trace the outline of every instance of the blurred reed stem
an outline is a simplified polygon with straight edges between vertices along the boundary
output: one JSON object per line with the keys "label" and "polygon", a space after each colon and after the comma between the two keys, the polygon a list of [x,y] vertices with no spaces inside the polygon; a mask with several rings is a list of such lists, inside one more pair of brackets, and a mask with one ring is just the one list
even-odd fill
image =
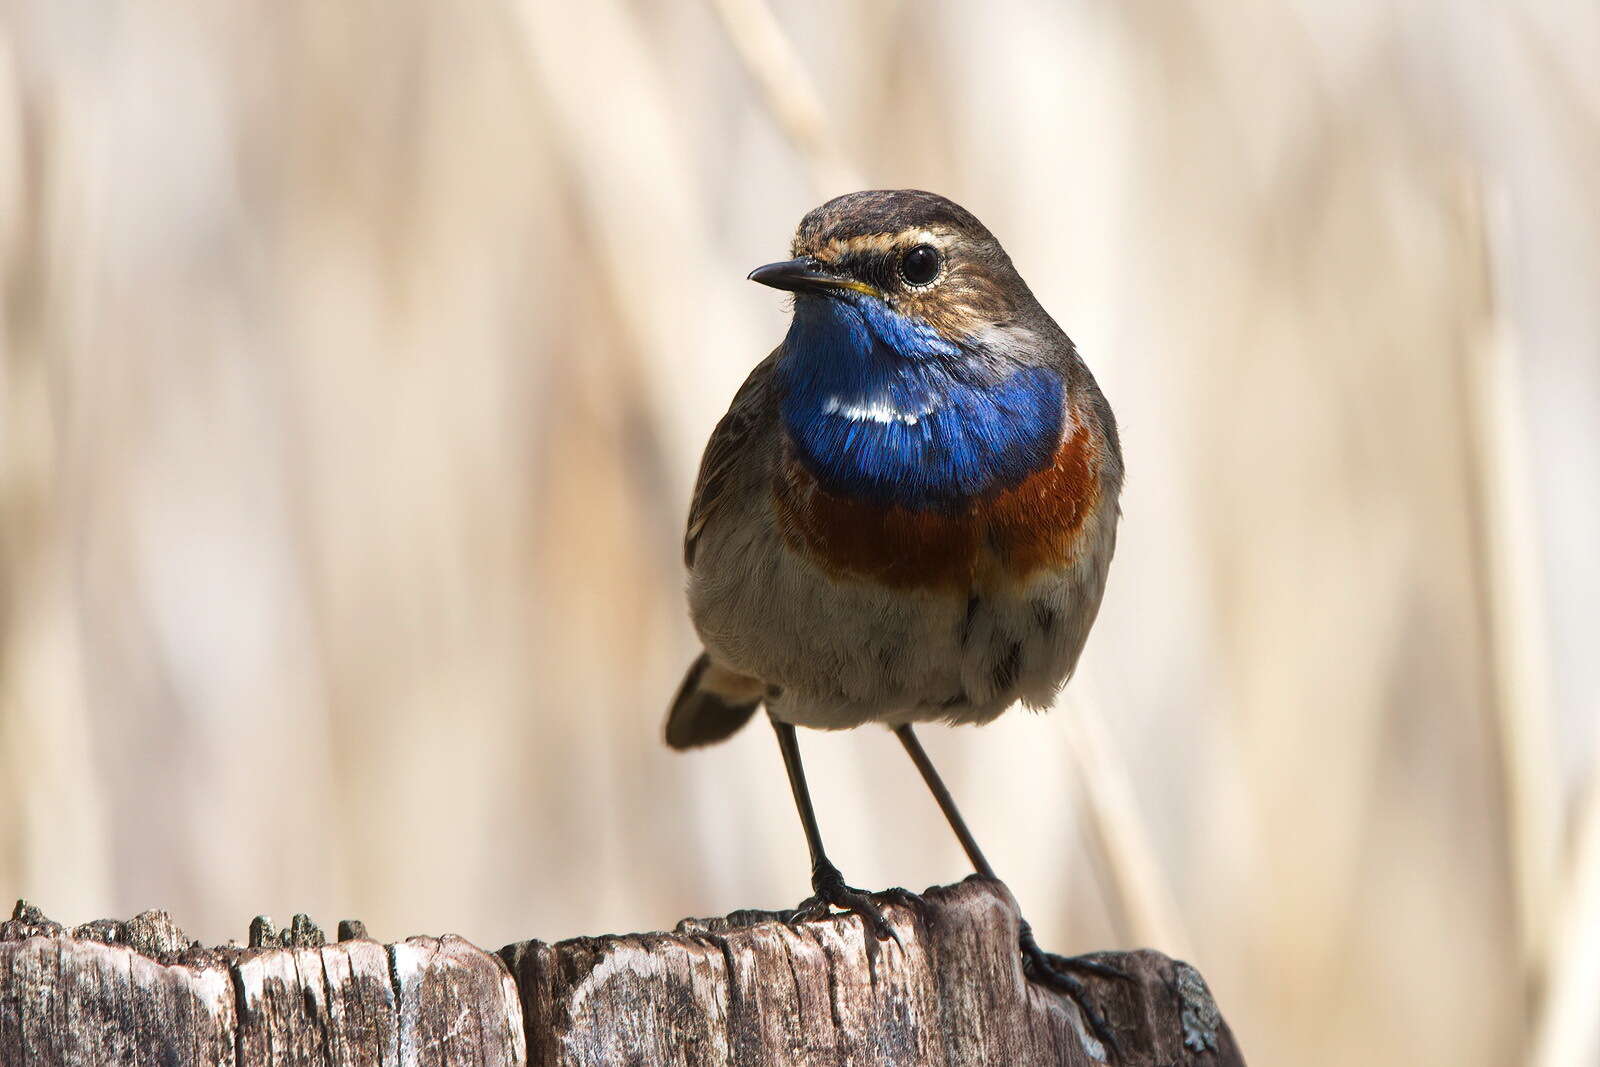
{"label": "blurred reed stem", "polygon": [[[1531,1027],[1533,1054],[1529,1062],[1534,1067],[1590,1067],[1600,1060],[1600,774],[1592,774],[1584,807],[1578,819],[1574,855],[1564,893],[1553,913],[1549,942],[1552,948],[1543,993]],[[1600,750],[1590,766],[1600,768]]]}
{"label": "blurred reed stem", "polygon": [[1107,883],[1110,902],[1116,913],[1126,945],[1154,946],[1177,958],[1194,959],[1194,946],[1182,922],[1174,893],[1162,872],[1157,855],[1139,812],[1131,779],[1095,704],[1081,694],[1082,678],[1055,710],[1074,764],[1075,778],[1083,799],[1085,821]]}
{"label": "blurred reed stem", "polygon": [[747,73],[754,80],[775,123],[805,161],[815,195],[822,199],[863,187],[863,182],[845,157],[826,117],[821,97],[795,49],[772,12],[762,0],[711,0],[713,7]]}
{"label": "blurred reed stem", "polygon": [[1551,949],[1548,924],[1556,891],[1555,873],[1560,822],[1559,769],[1552,744],[1550,714],[1552,703],[1543,610],[1544,600],[1529,472],[1531,463],[1523,419],[1524,397],[1513,342],[1498,308],[1493,276],[1497,223],[1492,205],[1468,182],[1464,226],[1477,239],[1479,261],[1484,272],[1479,339],[1470,347],[1466,367],[1466,412],[1478,542],[1477,561],[1488,652],[1490,697],[1497,730],[1519,957],[1528,987],[1537,990]]}

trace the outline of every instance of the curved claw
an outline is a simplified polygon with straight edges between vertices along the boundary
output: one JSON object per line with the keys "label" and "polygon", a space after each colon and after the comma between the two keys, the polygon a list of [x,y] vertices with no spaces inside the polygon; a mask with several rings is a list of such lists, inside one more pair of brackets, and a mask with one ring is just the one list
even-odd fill
{"label": "curved claw", "polygon": [[1089,1000],[1087,991],[1083,984],[1071,975],[1058,971],[1039,961],[1029,960],[1024,969],[1030,979],[1065,993],[1076,1004],[1097,1040],[1101,1043],[1113,1059],[1121,1059],[1120,1048],[1106,1019]]}
{"label": "curved claw", "polygon": [[890,903],[896,904],[917,915],[921,915],[924,903],[922,898],[909,890],[902,887],[891,887],[880,892],[876,895]]}
{"label": "curved claw", "polygon": [[1020,925],[1019,945],[1025,957],[1040,967],[1059,972],[1074,971],[1122,981],[1133,981],[1132,977],[1116,966],[1085,956],[1068,957],[1045,951],[1037,944],[1029,924],[1024,920]]}
{"label": "curved claw", "polygon": [[1053,969],[1060,971],[1076,971],[1114,980],[1129,982],[1135,980],[1127,972],[1113,965],[1085,956],[1068,957],[1048,952],[1041,953]]}
{"label": "curved claw", "polygon": [[783,914],[784,921],[792,925],[803,923],[819,921],[830,914],[830,905],[819,897],[814,895],[805,899],[793,909]]}
{"label": "curved claw", "polygon": [[1092,1032],[1113,1059],[1121,1059],[1120,1049],[1107,1020],[1091,1002],[1086,988],[1081,981],[1066,971],[1074,969],[1097,975],[1128,981],[1131,977],[1115,967],[1082,957],[1065,957],[1046,952],[1038,946],[1027,923],[1022,922],[1018,945],[1024,958],[1024,974],[1030,979],[1065,993],[1076,1004]]}

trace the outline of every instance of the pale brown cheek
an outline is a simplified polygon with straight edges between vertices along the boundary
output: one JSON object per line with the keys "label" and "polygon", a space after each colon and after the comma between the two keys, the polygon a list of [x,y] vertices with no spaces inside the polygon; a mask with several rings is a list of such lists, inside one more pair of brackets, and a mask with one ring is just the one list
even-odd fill
{"label": "pale brown cheek", "polygon": [[1014,306],[988,277],[959,271],[952,273],[926,294],[906,301],[908,309],[924,318],[948,336],[969,336],[988,326],[1009,320],[1015,313]]}

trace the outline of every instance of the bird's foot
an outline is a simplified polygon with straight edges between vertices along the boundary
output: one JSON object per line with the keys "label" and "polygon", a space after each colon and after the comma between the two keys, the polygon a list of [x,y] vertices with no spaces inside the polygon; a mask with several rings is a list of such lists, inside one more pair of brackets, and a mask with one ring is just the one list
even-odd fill
{"label": "bird's foot", "polygon": [[1024,961],[1024,974],[1031,980],[1064,993],[1076,1004],[1094,1035],[1113,1059],[1120,1057],[1118,1045],[1106,1019],[1090,1000],[1085,985],[1071,971],[1126,981],[1131,980],[1125,972],[1111,965],[1085,957],[1067,957],[1045,951],[1037,944],[1028,922],[1021,923],[1019,945]]}
{"label": "bird's foot", "polygon": [[860,916],[872,940],[895,940],[898,944],[898,937],[883,915],[881,909],[867,892],[847,885],[836,867],[825,859],[813,869],[812,881],[813,895],[804,901],[795,909],[791,922],[817,921],[829,916],[834,907]]}
{"label": "bird's foot", "polygon": [[898,936],[882,914],[882,910],[869,894],[846,884],[836,867],[826,860],[814,866],[812,881],[814,893],[786,917],[792,923],[815,921],[827,918],[835,907],[861,917],[865,931],[864,945],[870,978],[875,982],[880,940],[893,940],[897,945],[901,944]]}

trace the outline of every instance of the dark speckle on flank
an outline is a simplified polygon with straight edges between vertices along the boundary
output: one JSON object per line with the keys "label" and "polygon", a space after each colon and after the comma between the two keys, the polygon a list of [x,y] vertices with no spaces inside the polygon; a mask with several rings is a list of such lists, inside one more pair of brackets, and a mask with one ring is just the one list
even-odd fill
{"label": "dark speckle on flank", "polygon": [[960,633],[960,643],[964,648],[967,643],[973,622],[981,603],[980,598],[975,595],[969,595]]}
{"label": "dark speckle on flank", "polygon": [[871,190],[847,194],[831,200],[808,213],[799,226],[796,243],[823,243],[833,240],[880,233],[894,234],[910,228],[944,226],[981,239],[993,239],[979,220],[964,208],[939,195],[919,190]]}
{"label": "dark speckle on flank", "polygon": [[1043,633],[1048,636],[1053,630],[1057,621],[1056,613],[1053,609],[1042,603],[1035,602],[1032,606],[1037,624]]}
{"label": "dark speckle on flank", "polygon": [[992,679],[996,690],[1002,692],[1009,689],[1015,683],[1020,672],[1021,663],[1022,645],[1014,641],[1007,649],[994,668]]}

